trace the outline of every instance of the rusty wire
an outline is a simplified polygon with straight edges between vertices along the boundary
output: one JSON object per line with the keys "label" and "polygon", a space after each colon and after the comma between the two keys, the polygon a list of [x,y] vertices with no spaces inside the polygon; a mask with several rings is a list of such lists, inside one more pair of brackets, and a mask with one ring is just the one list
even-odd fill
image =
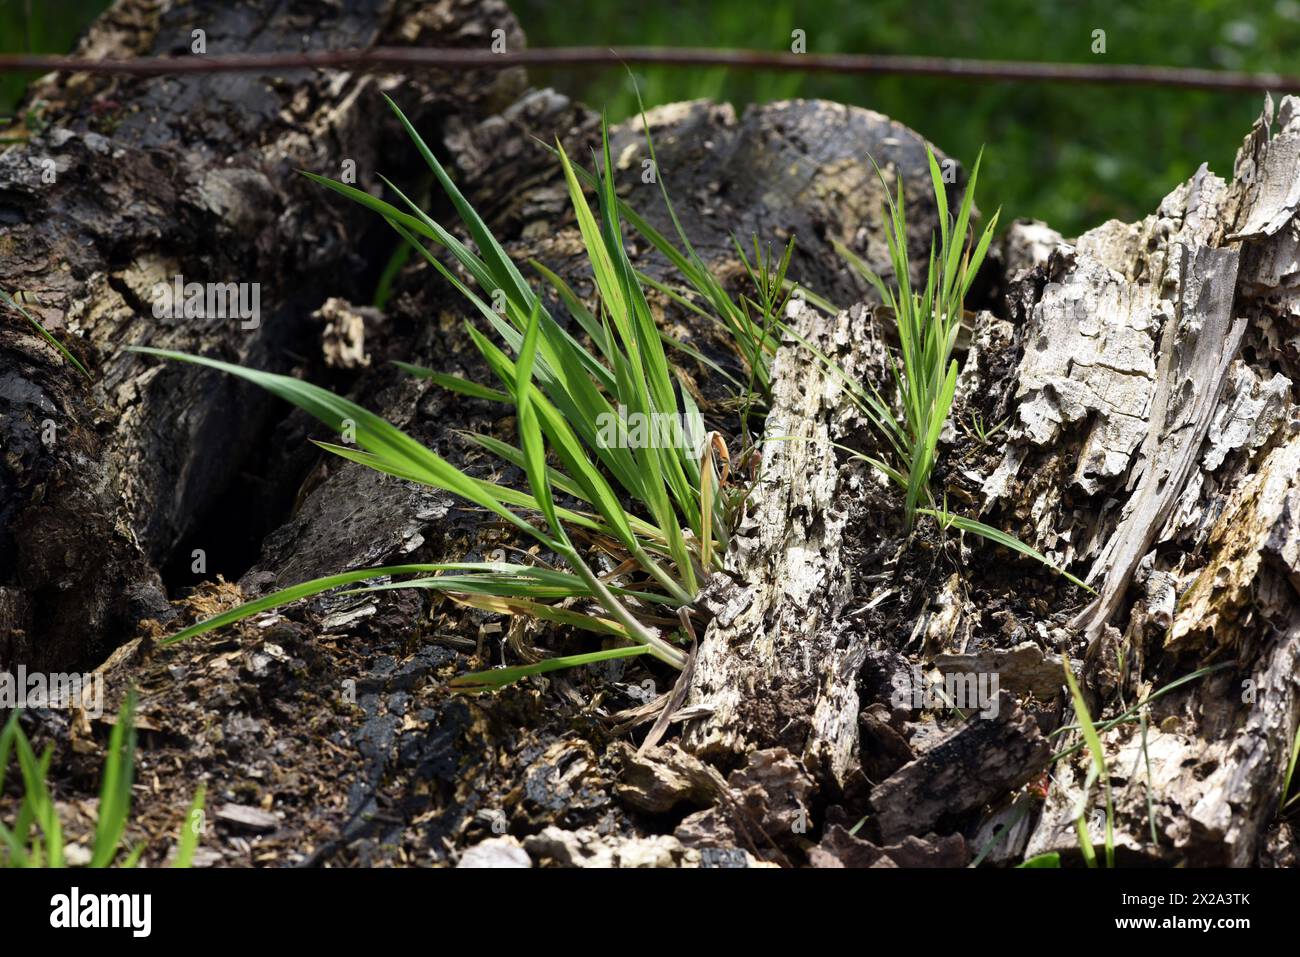
{"label": "rusty wire", "polygon": [[652,65],[679,67],[721,66],[749,70],[784,70],[851,75],[911,75],[975,80],[1145,86],[1244,92],[1300,90],[1300,76],[1133,64],[1050,63],[875,54],[819,54],[736,49],[638,47],[592,47],[543,48],[499,53],[476,49],[442,49],[411,47],[384,47],[296,52],[209,54],[121,59],[91,59],[57,55],[0,54],[0,74],[20,71],[75,72],[145,76],[238,72],[278,72],[300,69],[503,69],[519,66],[552,67],[569,66]]}

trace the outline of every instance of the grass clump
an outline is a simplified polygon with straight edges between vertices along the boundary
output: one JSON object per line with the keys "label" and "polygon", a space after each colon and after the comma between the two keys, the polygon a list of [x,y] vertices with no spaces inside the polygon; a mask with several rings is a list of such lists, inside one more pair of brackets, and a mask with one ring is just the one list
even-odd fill
{"label": "grass clump", "polygon": [[885,233],[895,284],[890,285],[842,244],[836,243],[837,249],[875,289],[894,316],[901,352],[889,365],[900,399],[900,416],[874,387],[856,390],[865,414],[890,445],[897,463],[892,467],[878,460],[873,462],[904,489],[906,527],[912,528],[919,507],[934,504],[929,485],[939,438],[952,407],[958,370],[954,351],[963,316],[965,298],[983,260],[997,225],[996,212],[973,247],[966,242],[981,159],[976,161],[955,221],[951,222],[942,172],[928,144],[926,150],[940,226],[938,247],[932,238],[925,284],[919,291],[911,286],[902,178],[898,178],[896,199],[886,187]]}
{"label": "grass clump", "polygon": [[[885,192],[885,234],[894,278],[891,285],[842,244],[834,243],[839,253],[872,285],[895,320],[900,352],[888,365],[899,400],[889,401],[874,385],[858,383],[823,356],[818,357],[844,381],[851,398],[887,444],[891,460],[855,452],[853,456],[875,467],[903,490],[905,527],[911,531],[919,514],[935,518],[942,529],[956,528],[979,536],[1047,565],[1083,589],[1092,589],[1028,545],[990,525],[950,512],[936,501],[931,484],[940,436],[952,410],[959,366],[953,355],[964,314],[964,301],[987,252],[998,221],[996,212],[976,239],[971,232],[971,214],[982,154],[976,161],[956,216],[950,214],[942,171],[928,144],[926,152],[939,223],[939,236],[931,239],[925,282],[920,289],[912,287],[902,178],[898,178],[895,197],[877,166]],[[982,442],[993,435],[980,424]]]}
{"label": "grass clump", "polygon": [[[0,823],[0,867],[60,867],[68,866],[62,822],[47,781],[53,753],[52,743],[38,757],[19,723],[20,712],[15,710],[0,732],[0,794],[3,790],[12,755],[16,755],[23,791],[16,816],[10,824]],[[111,735],[102,770],[97,821],[89,866],[100,869],[118,863],[127,868],[136,866],[145,848],[143,844],[127,849],[122,846],[131,809],[136,741],[134,695],[129,695],[120,708]],[[192,823],[201,816],[204,796],[200,787],[181,833],[175,867],[189,867],[200,833]]]}
{"label": "grass clump", "polygon": [[[462,677],[457,688],[483,691],[530,674],[616,656],[648,654],[678,669],[687,662],[680,638],[670,633],[710,572],[719,568],[741,493],[727,484],[728,456],[718,433],[703,433],[699,408],[677,378],[647,301],[645,278],[634,269],[621,242],[622,215],[635,216],[615,195],[607,129],[602,134],[603,171],[582,175],[557,143],[557,155],[600,301],[590,310],[557,275],[537,265],[591,348],[554,318],[400,109],[388,102],[458,214],[475,248],[461,241],[388,182],[406,208],[399,208],[346,184],[305,172],[310,179],[380,214],[413,251],[427,260],[476,309],[484,325],[466,322],[467,333],[498,381],[493,387],[407,364],[406,370],[466,396],[503,402],[514,407],[518,445],[480,434],[469,437],[499,461],[524,470],[528,492],[470,476],[382,418],[311,383],[197,356],[145,348],[141,352],[213,368],[245,379],[300,407],[356,444],[318,443],[332,454],[404,480],[439,488],[491,513],[556,557],[568,570],[497,562],[390,566],[357,570],[296,585],[180,631],[170,641],[188,638],[297,599],[353,583],[361,589],[420,587],[440,591],[464,605],[578,627],[627,642],[629,647]],[[682,254],[638,216],[631,223],[681,268],[692,286],[716,307],[729,300],[692,249]],[[627,421],[695,423],[699,434],[666,443],[628,441]],[[761,262],[758,313],[767,318],[780,304],[788,253],[779,266]],[[766,374],[764,327],[739,305],[729,315],[755,332],[746,362],[760,388]],[[429,247],[448,253],[471,279],[466,284]],[[419,576],[377,585],[363,584],[377,576]],[[583,193],[584,178],[597,196],[594,210]]]}

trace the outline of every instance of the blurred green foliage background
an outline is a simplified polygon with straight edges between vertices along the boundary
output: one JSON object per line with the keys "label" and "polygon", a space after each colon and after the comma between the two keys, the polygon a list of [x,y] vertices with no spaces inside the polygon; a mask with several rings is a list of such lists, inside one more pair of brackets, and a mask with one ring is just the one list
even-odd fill
{"label": "blurred green foliage background", "polygon": [[[79,34],[109,5],[108,0],[0,0],[0,52],[9,53],[35,52],[68,53]],[[0,117],[8,116],[31,78],[31,74],[0,74]]]}
{"label": "blurred green foliage background", "polygon": [[[1071,235],[1112,217],[1140,218],[1204,160],[1220,174],[1228,173],[1237,147],[1259,109],[1260,96],[1146,88],[992,82],[900,77],[846,77],[696,69],[636,68],[647,105],[697,97],[728,100],[736,106],[788,97],[825,97],[869,107],[904,122],[969,164],[982,143],[987,145],[980,203],[987,210],[1001,204],[1005,216],[1035,216]],[[507,0],[522,21],[530,46],[591,45],[688,45],[789,50],[792,30],[805,30],[808,52],[865,52],[1089,63],[1132,63],[1300,73],[1300,0],[864,0],[840,4],[789,0],[714,0],[710,2],[598,0]],[[0,0],[0,49],[22,50],[29,36],[34,50],[62,51],[107,2],[103,0]],[[626,71],[616,68],[533,71],[534,83],[556,86],[621,119],[636,105]],[[0,113],[4,113],[21,85],[10,76],[0,80]],[[1092,53],[1094,29],[1106,33],[1106,54]]]}
{"label": "blurred green foliage background", "polygon": [[[982,143],[987,147],[980,182],[982,208],[1004,207],[1004,218],[1024,216],[1040,217],[1069,236],[1111,218],[1134,219],[1152,211],[1161,198],[1205,161],[1219,174],[1230,174],[1233,156],[1261,106],[1262,96],[1148,88],[1051,85],[930,78],[780,74],[718,70],[696,71],[637,67],[635,71],[648,104],[701,96],[728,100],[736,106],[786,97],[823,97],[871,108],[909,125],[969,165]],[[710,3],[511,0],[532,46],[623,44],[725,46],[789,50],[794,28],[806,31],[808,52],[861,52],[1085,63],[1126,63],[1300,73],[1300,2],[1289,0],[866,0],[848,3],[718,0]],[[625,70],[537,73],[533,82],[547,82],[621,118],[636,109]],[[1092,54],[1092,32],[1105,30],[1106,54]]]}

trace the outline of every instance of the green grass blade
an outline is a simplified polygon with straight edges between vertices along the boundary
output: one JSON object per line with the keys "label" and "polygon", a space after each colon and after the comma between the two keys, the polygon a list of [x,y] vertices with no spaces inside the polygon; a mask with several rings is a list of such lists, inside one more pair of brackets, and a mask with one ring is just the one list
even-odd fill
{"label": "green grass blade", "polygon": [[[31,818],[39,828],[45,839],[44,848],[37,847],[31,856],[39,863],[52,867],[60,867],[63,859],[63,841],[61,825],[54,802],[47,785],[48,768],[52,754],[52,746],[45,751],[41,758],[37,758],[25,734],[20,729],[14,739],[25,793],[24,803],[29,809]],[[20,828],[19,837],[27,829]]]}
{"label": "green grass blade", "polygon": [[1095,595],[1094,590],[1084,582],[1051,561],[1035,549],[1012,536],[993,527],[957,514],[934,508],[919,508],[917,512],[929,515],[943,523],[974,534],[1033,559],[1049,567],[1079,587]]}
{"label": "green grass blade", "polygon": [[511,397],[502,391],[483,386],[459,376],[437,372],[428,368],[399,361],[393,361],[395,365],[414,377],[431,381],[444,389],[469,397],[501,402],[511,402]]}
{"label": "green grass blade", "polygon": [[1287,798],[1290,791],[1297,766],[1300,761],[1300,727],[1298,725],[1288,764],[1285,772],[1279,806],[1279,812],[1286,807],[1288,803]]}
{"label": "green grass blade", "polygon": [[349,422],[354,427],[357,445],[374,454],[385,464],[401,470],[425,484],[453,493],[491,511],[521,531],[537,539],[550,549],[559,550],[559,545],[552,538],[505,507],[498,498],[484,492],[484,488],[445,460],[375,414],[324,389],[291,377],[263,372],[200,356],[134,346],[133,351],[220,370],[254,383],[311,414],[333,430],[342,433]]}
{"label": "green grass blade", "polygon": [[[571,598],[596,598],[595,593],[582,579],[567,573],[545,570],[530,566],[518,566],[520,572],[512,574],[498,572],[475,575],[446,575],[389,582],[349,590],[344,594],[350,594],[410,589],[427,589],[455,595],[482,595],[504,598],[519,598],[542,601],[553,601]],[[663,595],[609,585],[610,592],[620,597],[629,597],[648,604],[666,604],[674,607],[678,604],[675,600]],[[547,571],[546,577],[537,573]],[[565,581],[556,582],[561,576]]]}
{"label": "green grass blade", "polygon": [[424,160],[453,204],[497,282],[499,288],[505,290],[508,296],[523,304],[529,302],[532,294],[522,276],[481,218],[465,198],[409,120],[393,100],[385,94],[385,98]]}
{"label": "green grass blade", "polygon": [[464,563],[418,564],[374,567],[318,578],[279,590],[199,622],[184,629],[161,642],[164,647],[243,620],[264,611],[271,610],[301,599],[317,595],[337,587],[383,576],[407,574],[423,574],[449,569],[461,569]]}
{"label": "green grass blade", "polygon": [[186,869],[192,866],[193,858],[197,849],[202,829],[203,812],[207,786],[200,784],[184,819],[178,839],[176,855],[171,866],[175,868]]}
{"label": "green grass blade", "polygon": [[124,836],[131,803],[131,792],[134,776],[134,758],[136,743],[134,720],[136,704],[135,695],[131,691],[122,704],[112,731],[102,774],[98,817],[90,866],[97,868],[109,867],[115,857]]}
{"label": "green grass blade", "polygon": [[9,761],[16,736],[22,731],[18,723],[20,710],[15,708],[11,713],[8,719],[0,730],[0,794],[4,793],[4,785],[7,773]]}
{"label": "green grass blade", "polygon": [[532,371],[540,328],[539,308],[535,305],[531,312],[516,368],[515,394],[517,430],[519,434],[525,469],[533,496],[558,540],[567,543],[567,536],[557,516],[547,473],[545,444],[532,397]]}
{"label": "green grass blade", "polygon": [[75,356],[38,321],[30,312],[3,290],[0,290],[0,301],[9,306],[21,314],[49,344],[53,346],[64,358],[87,378],[91,378],[90,373]]}
{"label": "green grass blade", "polygon": [[407,229],[442,244],[446,237],[418,218],[409,214],[363,190],[306,170],[298,170],[299,173],[310,180],[378,213],[387,219],[399,223]]}
{"label": "green grass blade", "polygon": [[552,658],[533,664],[464,674],[452,680],[449,687],[463,693],[478,693],[497,690],[527,677],[552,671],[649,653],[650,649],[642,644],[611,649],[585,654]]}
{"label": "green grass blade", "polygon": [[[1063,664],[1063,670],[1079,724],[1080,730],[1092,760],[1092,770],[1088,780],[1101,779],[1105,792],[1107,821],[1105,848],[1108,868],[1114,866],[1113,819],[1109,782],[1103,746],[1067,658]],[[1086,824],[1081,814],[1079,822],[1082,834],[1086,835]],[[1085,796],[1090,785],[1084,785]]]}

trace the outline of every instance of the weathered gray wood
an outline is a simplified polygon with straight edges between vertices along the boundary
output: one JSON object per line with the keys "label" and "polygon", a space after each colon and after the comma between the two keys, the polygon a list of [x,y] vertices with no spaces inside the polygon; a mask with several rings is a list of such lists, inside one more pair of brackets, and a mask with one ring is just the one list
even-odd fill
{"label": "weathered gray wood", "polygon": [[[1148,707],[1146,735],[1135,722],[1111,730],[1102,738],[1115,806],[1115,844],[1130,859],[1241,866],[1254,863],[1278,804],[1281,779],[1300,714],[1300,593],[1297,589],[1296,511],[1300,450],[1292,381],[1275,368],[1290,369],[1275,330],[1295,294],[1297,269],[1294,185],[1300,142],[1295,98],[1282,100],[1280,129],[1273,131],[1271,101],[1241,148],[1230,185],[1201,171],[1161,205],[1183,211],[1166,229],[1111,224],[1080,239],[1137,293],[1145,286],[1169,302],[1153,358],[1155,383],[1132,461],[1107,488],[1121,506],[1091,526],[1092,539],[1076,538],[1078,555],[1091,555],[1101,595],[1075,619],[1091,638],[1088,679],[1099,706],[1112,705],[1120,688],[1137,700],[1206,664],[1232,665],[1182,687]],[[1103,841],[1104,816],[1099,788],[1085,799],[1081,793],[1088,758],[1081,754],[1055,768],[1052,790],[1025,853],[1076,849],[1074,810],[1083,799],[1092,841]],[[1047,509],[1043,525],[1070,526],[1070,516]],[[1129,625],[1123,633],[1109,624],[1128,609]],[[1124,675],[1111,662],[1118,652],[1126,657]],[[1239,357],[1239,345],[1249,342],[1252,354]]]}
{"label": "weathered gray wood", "polygon": [[1118,527],[1089,575],[1101,584],[1100,595],[1071,622],[1091,636],[1097,634],[1116,611],[1138,565],[1165,524],[1197,464],[1226,375],[1245,329],[1246,317],[1231,317],[1238,262],[1237,250],[1201,247],[1192,252],[1181,246],[1179,298],[1174,314],[1166,322],[1155,372],[1156,385],[1140,460],[1138,488],[1127,504]]}
{"label": "weathered gray wood", "polygon": [[[836,620],[849,596],[848,573],[841,560],[842,535],[849,513],[845,506],[855,477],[841,467],[833,444],[852,407],[841,382],[804,345],[793,341],[782,347],[773,365],[773,396],[761,474],[750,496],[746,517],[735,531],[727,559],[729,580],[721,577],[708,598],[716,614],[700,646],[689,705],[711,708],[711,715],[687,727],[686,748],[717,762],[731,763],[750,750],[781,739],[792,724],[799,753],[838,780],[852,765],[857,733],[856,676],[866,644],[860,636],[841,634]],[[873,344],[863,310],[856,309],[829,320],[796,300],[787,319],[799,336],[842,365],[848,375],[862,375]]]}
{"label": "weathered gray wood", "polygon": [[[843,550],[843,534],[867,486],[880,478],[858,464],[845,467],[833,446],[864,426],[840,382],[803,343],[784,344],[773,365],[773,397],[766,425],[763,468],[727,557],[727,574],[716,579],[704,601],[716,613],[700,647],[689,705],[712,713],[687,725],[684,747],[719,764],[731,765],[756,748],[780,744],[795,752],[831,796],[861,776],[858,743],[860,702],[857,681],[870,640],[867,632],[840,617],[851,591]],[[819,107],[816,111],[777,124],[785,133],[772,160],[770,137],[754,138],[734,159],[770,170],[779,192],[752,193],[749,208],[765,219],[788,205],[799,208],[810,195],[834,197],[862,222],[849,236],[878,270],[886,260],[879,219],[883,196],[874,176],[865,176],[848,144],[860,142],[891,176],[901,176],[906,190],[915,282],[920,280],[936,218],[921,140],[914,133],[866,111]],[[875,326],[868,309],[856,307],[830,321],[797,302],[789,318],[798,336],[838,364],[843,374],[861,381],[885,378],[884,326]],[[800,246],[809,242],[808,232],[799,230]]]}
{"label": "weathered gray wood", "polygon": [[1063,658],[1060,654],[1046,653],[1034,641],[1020,643],[1010,648],[967,654],[939,654],[934,656],[933,663],[944,675],[998,674],[1000,689],[1022,695],[1032,695],[1040,701],[1049,702],[1059,696],[1064,685]]}

